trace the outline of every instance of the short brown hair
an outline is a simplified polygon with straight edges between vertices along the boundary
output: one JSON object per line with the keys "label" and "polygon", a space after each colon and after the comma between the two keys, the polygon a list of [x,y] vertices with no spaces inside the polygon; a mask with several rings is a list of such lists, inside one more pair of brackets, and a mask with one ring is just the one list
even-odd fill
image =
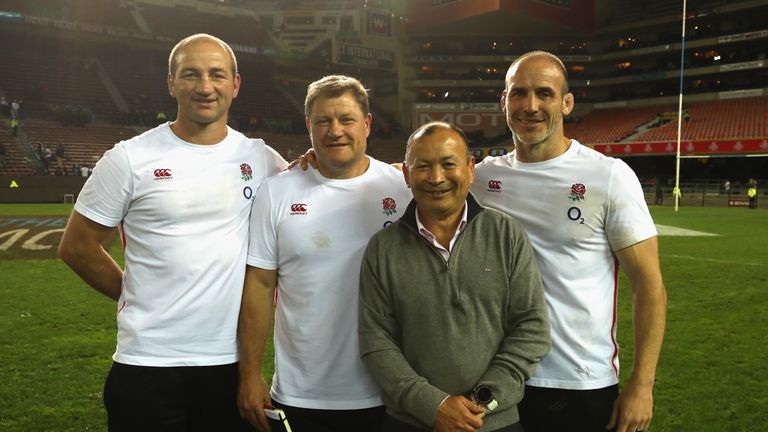
{"label": "short brown hair", "polygon": [[359,80],[348,76],[340,75],[329,75],[309,84],[307,89],[307,93],[304,105],[305,111],[305,116],[309,117],[316,100],[321,97],[336,97],[340,96],[348,91],[352,93],[363,113],[367,115],[369,111],[368,91]]}
{"label": "short brown hair", "polygon": [[178,42],[173,48],[170,53],[168,61],[168,71],[171,76],[175,76],[177,68],[177,63],[176,58],[179,50],[183,48],[185,45],[196,42],[200,40],[208,40],[219,44],[229,55],[232,65],[232,70],[231,68],[233,79],[238,73],[238,69],[236,57],[231,47],[221,39],[206,33],[199,33],[187,37]]}

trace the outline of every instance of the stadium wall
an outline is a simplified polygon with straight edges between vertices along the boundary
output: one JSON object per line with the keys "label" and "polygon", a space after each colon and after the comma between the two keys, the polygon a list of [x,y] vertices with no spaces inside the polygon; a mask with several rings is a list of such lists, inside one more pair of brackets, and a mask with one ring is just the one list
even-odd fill
{"label": "stadium wall", "polygon": [[[57,176],[0,176],[0,203],[60,203],[65,202],[65,195],[69,201],[70,194],[72,201],[76,198],[85,182],[86,178],[75,176],[65,177]],[[12,188],[12,184],[17,185]]]}

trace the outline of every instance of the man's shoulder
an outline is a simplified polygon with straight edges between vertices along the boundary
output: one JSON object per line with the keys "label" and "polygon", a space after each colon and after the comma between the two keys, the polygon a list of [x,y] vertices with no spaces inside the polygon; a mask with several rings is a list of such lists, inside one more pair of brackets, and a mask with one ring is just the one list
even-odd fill
{"label": "man's shoulder", "polygon": [[592,148],[582,144],[575,140],[572,140],[572,145],[576,146],[573,153],[573,158],[582,161],[589,161],[599,165],[603,164],[609,166],[621,161],[621,160],[604,154]]}
{"label": "man's shoulder", "polygon": [[[398,220],[377,231],[377,232],[372,235],[369,241],[369,245],[389,245],[395,242],[402,242],[404,236],[409,230],[406,223],[404,223],[402,219],[398,219]],[[389,246],[381,247],[384,252],[390,251]],[[413,239],[417,239],[415,236]]]}
{"label": "man's shoulder", "polygon": [[501,227],[502,226],[507,226],[516,230],[518,229],[522,230],[522,226],[516,218],[502,211],[492,208],[481,206],[481,209],[478,213],[475,219],[480,222],[481,228],[485,229],[490,225]]}
{"label": "man's shoulder", "polygon": [[372,157],[368,156],[370,163],[370,167],[380,174],[390,176],[399,177],[401,180],[403,177],[402,171],[388,163],[379,160]]}
{"label": "man's shoulder", "polygon": [[501,156],[486,156],[483,160],[476,164],[476,171],[478,170],[481,172],[493,169],[499,167],[507,167],[507,168],[511,166],[511,162],[515,158],[514,151],[513,151]]}
{"label": "man's shoulder", "polygon": [[170,139],[169,133],[170,131],[169,124],[166,123],[147,130],[137,135],[125,140],[118,142],[114,147],[120,147],[127,151],[138,150],[145,148],[153,149],[157,149],[159,141],[164,142]]}

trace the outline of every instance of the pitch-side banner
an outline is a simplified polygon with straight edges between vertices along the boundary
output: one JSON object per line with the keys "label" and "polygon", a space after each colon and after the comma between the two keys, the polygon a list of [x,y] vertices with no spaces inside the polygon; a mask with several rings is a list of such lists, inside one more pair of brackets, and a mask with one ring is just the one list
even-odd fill
{"label": "pitch-side banner", "polygon": [[[722,140],[688,141],[681,142],[681,154],[735,154],[768,153],[768,139],[747,140]],[[592,148],[606,155],[615,156],[667,155],[676,153],[677,143],[672,141],[665,141],[661,142],[629,143],[595,144]]]}

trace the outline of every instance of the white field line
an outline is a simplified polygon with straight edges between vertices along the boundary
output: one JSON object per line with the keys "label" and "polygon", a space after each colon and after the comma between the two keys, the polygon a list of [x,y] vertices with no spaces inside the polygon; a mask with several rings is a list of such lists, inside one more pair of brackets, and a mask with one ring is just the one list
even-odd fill
{"label": "white field line", "polygon": [[701,261],[717,263],[726,264],[740,265],[753,266],[768,266],[768,264],[764,263],[752,263],[736,261],[725,260],[706,258],[691,256],[668,254],[663,255],[659,254],[660,258],[674,258]]}
{"label": "white field line", "polygon": [[[719,236],[719,234],[698,231],[663,225],[656,225],[658,232],[660,236]],[[716,263],[723,264],[743,265],[750,266],[767,266],[768,264],[762,263],[752,263],[737,261],[724,260],[682,255],[666,254],[668,255],[658,255],[662,258],[673,258]]]}
{"label": "white field line", "polygon": [[719,236],[720,234],[711,233],[707,232],[691,230],[672,226],[662,225],[657,224],[656,227],[659,235],[662,236]]}

